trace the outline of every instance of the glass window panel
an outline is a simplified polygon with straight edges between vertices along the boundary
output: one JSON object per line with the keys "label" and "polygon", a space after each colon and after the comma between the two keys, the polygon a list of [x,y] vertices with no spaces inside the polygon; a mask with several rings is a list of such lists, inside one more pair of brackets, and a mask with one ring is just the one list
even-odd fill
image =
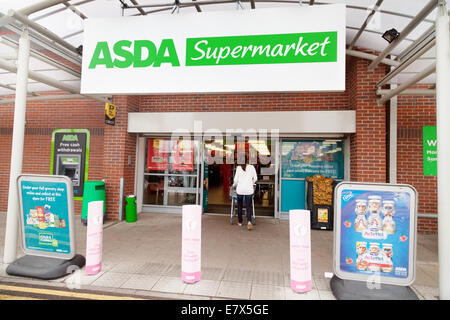
{"label": "glass window panel", "polygon": [[197,156],[200,144],[198,140],[173,140],[169,138],[163,138],[153,137],[146,140],[145,147],[145,168],[143,200],[143,205],[156,205],[179,206],[186,204],[195,204],[197,193],[197,177],[198,173],[197,162]]}
{"label": "glass window panel", "polygon": [[173,141],[167,138],[148,138],[145,147],[145,173],[170,174],[182,174],[197,175],[197,155],[199,146],[199,142],[194,140],[185,140]]}
{"label": "glass window panel", "polygon": [[164,176],[144,176],[144,182],[143,201],[143,205],[164,205]]}
{"label": "glass window panel", "polygon": [[169,187],[186,188],[196,188],[196,183],[197,179],[196,177],[186,176],[169,176],[168,179],[168,185]]}
{"label": "glass window panel", "polygon": [[189,193],[178,191],[168,191],[167,196],[167,205],[172,206],[180,206],[188,204],[195,204],[196,202],[196,194],[194,193]]}
{"label": "glass window panel", "polygon": [[145,173],[163,173],[168,170],[169,156],[169,140],[160,138],[148,138],[145,145],[146,149],[146,156]]}
{"label": "glass window panel", "polygon": [[169,173],[186,174],[197,174],[197,165],[196,157],[198,149],[198,141],[188,140],[180,140],[176,141],[172,140],[170,142]]}

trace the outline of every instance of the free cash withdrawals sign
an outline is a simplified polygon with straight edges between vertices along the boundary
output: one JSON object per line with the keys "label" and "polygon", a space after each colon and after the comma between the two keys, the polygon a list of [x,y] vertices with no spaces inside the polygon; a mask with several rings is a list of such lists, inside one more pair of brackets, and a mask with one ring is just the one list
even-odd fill
{"label": "free cash withdrawals sign", "polygon": [[81,89],[82,94],[134,94],[157,93],[210,92],[316,91],[345,91],[345,4],[319,6],[196,13],[181,13],[172,15],[113,18],[93,18],[85,21]]}
{"label": "free cash withdrawals sign", "polygon": [[51,159],[50,174],[61,175],[66,175],[72,179],[73,184],[74,200],[82,200],[84,189],[84,182],[88,180],[88,165],[89,161],[90,133],[88,129],[55,129],[52,134]]}

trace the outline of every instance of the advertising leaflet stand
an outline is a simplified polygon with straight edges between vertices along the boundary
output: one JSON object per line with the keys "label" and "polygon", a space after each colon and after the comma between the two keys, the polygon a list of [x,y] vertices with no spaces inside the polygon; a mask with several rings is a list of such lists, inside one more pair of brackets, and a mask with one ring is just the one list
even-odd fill
{"label": "advertising leaflet stand", "polygon": [[73,210],[73,188],[71,179],[65,176],[45,175],[20,175],[17,182],[18,187],[20,206],[20,218],[21,240],[22,249],[25,255],[15,261],[7,267],[6,272],[10,275],[44,279],[54,279],[59,278],[83,267],[86,259],[81,255],[75,253],[75,242]]}
{"label": "advertising leaflet stand", "polygon": [[411,185],[404,185],[347,182],[342,182],[336,186],[335,195],[334,245],[334,257],[333,266],[335,274],[330,283],[332,291],[336,298],[340,300],[418,300],[417,296],[409,286],[414,282],[416,265],[417,202],[417,192]]}

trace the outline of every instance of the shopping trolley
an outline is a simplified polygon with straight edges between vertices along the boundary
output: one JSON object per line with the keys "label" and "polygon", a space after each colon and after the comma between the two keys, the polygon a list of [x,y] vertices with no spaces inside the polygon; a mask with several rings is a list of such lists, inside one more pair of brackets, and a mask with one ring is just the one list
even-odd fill
{"label": "shopping trolley", "polygon": [[[230,223],[232,226],[233,222],[233,218],[238,215],[237,214],[237,196],[236,187],[231,186],[230,189],[230,194],[231,204]],[[252,206],[251,204],[252,210],[252,225],[256,225],[255,211],[254,202],[254,197],[252,194]],[[243,203],[243,210],[247,210],[247,209]]]}

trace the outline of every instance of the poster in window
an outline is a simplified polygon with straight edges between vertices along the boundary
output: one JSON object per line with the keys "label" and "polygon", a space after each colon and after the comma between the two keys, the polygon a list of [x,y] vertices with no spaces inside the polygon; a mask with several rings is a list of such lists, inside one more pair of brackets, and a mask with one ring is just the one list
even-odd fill
{"label": "poster in window", "polygon": [[334,140],[316,141],[303,140],[299,141],[283,141],[282,150],[282,178],[305,178],[317,174],[336,179],[343,179],[344,175],[344,158],[342,145],[342,141]]}
{"label": "poster in window", "polygon": [[193,171],[194,165],[194,157],[193,142],[190,140],[180,140],[172,142],[172,171]]}
{"label": "poster in window", "polygon": [[150,138],[148,141],[147,170],[168,170],[168,145],[169,141],[167,140],[154,138]]}

